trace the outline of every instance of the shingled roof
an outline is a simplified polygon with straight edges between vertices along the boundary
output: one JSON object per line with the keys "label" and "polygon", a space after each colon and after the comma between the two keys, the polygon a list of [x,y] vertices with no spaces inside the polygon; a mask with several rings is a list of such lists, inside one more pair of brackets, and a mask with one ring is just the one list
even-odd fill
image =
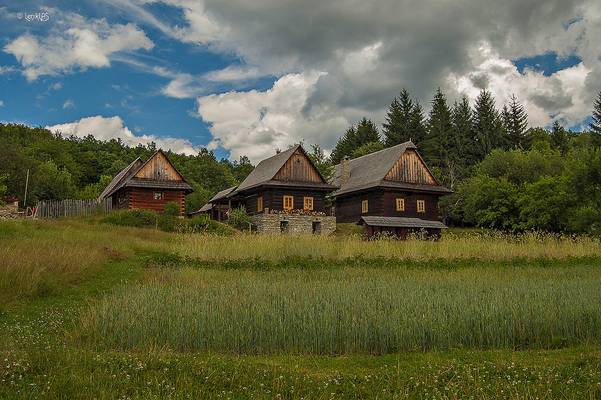
{"label": "shingled roof", "polygon": [[225,198],[237,188],[237,186],[233,186],[231,187],[220,191],[213,196],[209,201],[209,203]]}
{"label": "shingled roof", "polygon": [[165,155],[165,158],[171,165],[176,172],[181,176],[182,180],[180,181],[171,181],[155,180],[134,178],[139,171],[159,153],[164,153],[159,149],[143,163],[139,157],[131,163],[124,169],[118,173],[100,195],[100,200],[111,196],[120,189],[126,187],[139,187],[146,188],[169,189],[183,190],[188,191],[193,191],[193,189]]}
{"label": "shingled roof", "polygon": [[[263,185],[292,186],[298,186],[298,183],[290,182],[277,181],[273,179],[274,177],[296,151],[299,149],[306,154],[306,153],[300,144],[294,146],[271,157],[261,161],[239,186],[230,194],[233,195],[248,189]],[[308,183],[312,187],[322,187],[328,189],[334,189],[334,186],[326,182],[317,169],[318,173],[324,182],[320,184],[316,183]]]}
{"label": "shingled roof", "polygon": [[390,227],[428,229],[447,229],[446,225],[439,221],[429,220],[424,220],[419,218],[397,217],[369,216],[362,216],[358,224],[371,226]]}
{"label": "shingled roof", "polygon": [[387,174],[405,151],[410,150],[416,150],[417,148],[411,140],[382,150],[349,160],[350,175],[347,181],[341,185],[342,167],[342,163],[335,166],[335,172],[331,183],[341,188],[332,194],[335,196],[359,190],[375,187],[386,187],[413,190],[420,190],[444,193],[450,193],[450,190],[440,185],[428,185],[405,182],[389,181],[384,179]]}
{"label": "shingled roof", "polygon": [[116,175],[106,188],[102,192],[99,197],[102,199],[109,197],[122,186],[121,184],[126,180],[134,176],[137,171],[139,171],[140,167],[144,164],[139,157],[136,159],[125,168]]}

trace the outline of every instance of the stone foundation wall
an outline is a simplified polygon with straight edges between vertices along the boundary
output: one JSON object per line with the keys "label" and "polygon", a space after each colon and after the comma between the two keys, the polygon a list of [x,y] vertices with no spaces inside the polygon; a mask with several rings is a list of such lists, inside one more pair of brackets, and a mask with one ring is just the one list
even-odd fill
{"label": "stone foundation wall", "polygon": [[[286,214],[261,214],[253,217],[258,233],[273,234],[313,234],[314,223],[319,224],[314,226],[320,229],[314,234],[328,235],[334,232],[336,228],[336,218],[332,216],[291,215]],[[284,232],[281,231],[284,227]]]}

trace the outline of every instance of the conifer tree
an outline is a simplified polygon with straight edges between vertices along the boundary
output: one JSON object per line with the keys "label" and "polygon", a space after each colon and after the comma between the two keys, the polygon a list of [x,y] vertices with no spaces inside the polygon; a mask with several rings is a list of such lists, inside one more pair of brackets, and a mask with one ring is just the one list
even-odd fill
{"label": "conifer tree", "polygon": [[427,123],[427,132],[426,137],[421,147],[422,153],[432,166],[444,169],[449,165],[448,152],[453,132],[452,117],[450,108],[448,106],[444,94],[439,87],[432,101],[432,106]]}
{"label": "conifer tree", "polygon": [[466,167],[476,163],[474,156],[475,152],[474,145],[475,143],[473,131],[472,110],[467,97],[463,97],[459,103],[455,102],[452,111],[453,129],[452,152],[452,156],[459,161],[461,166]]}
{"label": "conifer tree", "polygon": [[483,88],[476,100],[473,117],[473,127],[475,142],[475,155],[478,161],[482,160],[492,150],[496,148],[503,147],[506,143],[505,132],[501,118],[495,106],[495,103],[491,93]]}
{"label": "conifer tree", "polygon": [[550,134],[551,144],[555,149],[561,152],[561,154],[566,154],[569,148],[569,141],[567,132],[559,122],[558,120],[554,120]]}
{"label": "conifer tree", "polygon": [[525,148],[526,133],[528,126],[528,117],[523,105],[518,102],[516,96],[512,95],[509,107],[504,106],[502,116],[507,135],[508,146],[512,148]]}
{"label": "conifer tree", "polygon": [[371,120],[364,117],[357,125],[349,127],[343,137],[339,139],[331,155],[331,162],[338,165],[345,156],[351,157],[356,149],[368,143],[379,142],[379,133],[376,125]]}
{"label": "conifer tree", "polygon": [[591,130],[593,133],[601,135],[601,91],[600,91],[597,98],[594,103],[594,107],[592,117],[592,121],[590,125]]}
{"label": "conifer tree", "polygon": [[410,98],[409,92],[404,88],[398,97],[393,100],[386,115],[383,126],[384,142],[387,147],[393,146],[404,142],[415,137],[419,139],[423,138],[424,131],[423,126],[423,114],[420,106]]}
{"label": "conifer tree", "polygon": [[350,156],[354,149],[352,144],[356,135],[356,131],[354,126],[350,126],[346,131],[344,135],[338,140],[331,154],[331,160],[333,164],[338,164],[346,156]]}
{"label": "conifer tree", "polygon": [[357,125],[356,130],[356,148],[368,143],[380,141],[380,137],[378,129],[376,125],[371,120],[364,117]]}
{"label": "conifer tree", "polygon": [[421,106],[417,100],[414,100],[414,105],[411,113],[409,133],[409,137],[401,142],[401,143],[405,141],[410,140],[418,147],[422,144],[425,139],[427,130],[425,124],[424,119],[423,110]]}

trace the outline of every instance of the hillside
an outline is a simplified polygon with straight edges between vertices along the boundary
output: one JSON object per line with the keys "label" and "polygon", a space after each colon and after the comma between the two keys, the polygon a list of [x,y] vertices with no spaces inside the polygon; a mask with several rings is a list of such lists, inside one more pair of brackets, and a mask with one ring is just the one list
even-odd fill
{"label": "hillside", "polygon": [[[34,128],[23,125],[11,124],[0,124],[0,174],[6,187],[5,195],[18,198],[22,203],[24,195],[27,170],[31,170],[27,202],[29,206],[42,199],[46,200],[70,198],[95,198],[117,173],[138,157],[146,160],[156,149],[154,145],[129,147],[117,140],[101,141],[90,135],[82,139],[74,137],[62,137],[42,128]],[[237,183],[241,180],[253,169],[247,158],[243,158],[238,162],[231,162],[225,159],[218,160],[212,152],[202,149],[196,156],[189,156],[168,152],[168,157],[196,190],[187,199],[187,210],[196,210],[217,191]]]}

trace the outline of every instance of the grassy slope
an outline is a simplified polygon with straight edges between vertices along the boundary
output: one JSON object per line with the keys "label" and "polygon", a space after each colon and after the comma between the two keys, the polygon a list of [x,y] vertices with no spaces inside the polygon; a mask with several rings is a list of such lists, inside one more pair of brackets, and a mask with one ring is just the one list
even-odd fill
{"label": "grassy slope", "polygon": [[[148,230],[124,229],[73,221],[35,225],[11,225],[0,222],[0,253],[5,254],[22,254],[34,247],[36,257],[26,257],[25,270],[36,272],[14,278],[14,263],[0,265],[0,281],[7,297],[3,298],[0,309],[0,398],[278,398],[387,398],[567,398],[601,398],[601,347],[595,346],[516,352],[504,350],[490,351],[457,350],[449,352],[405,353],[382,356],[357,355],[346,357],[298,356],[236,356],[173,352],[159,349],[122,352],[99,350],[84,346],[72,335],[77,329],[79,311],[92,299],[101,297],[113,287],[143,281],[149,251],[170,251],[175,237]],[[81,254],[64,254],[69,261],[54,271],[44,260],[51,260],[54,249],[68,249],[85,247],[87,253],[103,255],[82,272],[71,267],[85,263]],[[37,288],[47,279],[51,280],[50,290],[26,290],[21,297],[8,284]],[[555,261],[568,267],[574,260]],[[35,285],[26,285],[28,277],[34,280]],[[47,244],[35,247],[41,241]]]}

